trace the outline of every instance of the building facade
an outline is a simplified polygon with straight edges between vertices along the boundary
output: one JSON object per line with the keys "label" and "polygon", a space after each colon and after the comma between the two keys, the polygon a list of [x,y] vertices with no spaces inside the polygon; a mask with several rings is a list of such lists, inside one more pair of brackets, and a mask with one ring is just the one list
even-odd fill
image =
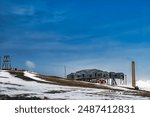
{"label": "building facade", "polygon": [[84,69],[86,70],[82,70],[75,72],[77,73],[72,73],[68,75],[67,74],[67,79],[72,80],[88,81],[89,82],[98,82],[102,84],[104,84],[117,85],[117,84],[116,80],[119,79],[120,81],[124,81],[124,73],[121,73],[109,72],[96,69]]}

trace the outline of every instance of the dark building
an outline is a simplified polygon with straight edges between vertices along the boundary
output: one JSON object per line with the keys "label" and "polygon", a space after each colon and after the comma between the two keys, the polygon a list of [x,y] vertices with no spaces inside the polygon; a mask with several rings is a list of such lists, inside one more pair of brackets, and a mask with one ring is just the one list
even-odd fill
{"label": "dark building", "polygon": [[67,74],[67,79],[74,80],[78,80],[92,82],[100,82],[100,84],[102,80],[103,83],[101,84],[106,84],[117,85],[116,79],[118,79],[122,81],[124,81],[124,73],[121,73],[109,72],[96,69],[84,69],[86,70],[82,70],[75,72],[77,73],[72,73],[68,75]]}

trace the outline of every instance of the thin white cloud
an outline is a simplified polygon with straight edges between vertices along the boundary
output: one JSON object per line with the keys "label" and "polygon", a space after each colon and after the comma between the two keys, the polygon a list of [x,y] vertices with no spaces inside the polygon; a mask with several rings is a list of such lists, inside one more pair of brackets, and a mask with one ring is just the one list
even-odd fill
{"label": "thin white cloud", "polygon": [[25,63],[28,68],[30,69],[34,69],[36,67],[34,62],[33,62],[29,60],[28,59]]}
{"label": "thin white cloud", "polygon": [[18,6],[16,8],[15,6],[12,10],[12,13],[18,15],[33,15],[35,12],[33,7],[22,7]]}
{"label": "thin white cloud", "polygon": [[[47,13],[46,16],[42,16],[41,23],[57,23],[62,21],[66,19],[65,12],[66,11],[60,11],[62,10],[58,11],[54,11],[50,13]],[[46,12],[45,11],[45,13],[46,13]]]}

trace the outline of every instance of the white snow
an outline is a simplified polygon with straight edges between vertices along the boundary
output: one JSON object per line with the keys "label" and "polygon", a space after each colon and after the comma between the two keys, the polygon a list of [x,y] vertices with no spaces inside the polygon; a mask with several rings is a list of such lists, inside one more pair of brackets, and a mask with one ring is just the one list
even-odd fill
{"label": "white snow", "polygon": [[150,91],[150,80],[140,80],[136,82],[136,84],[140,89]]}
{"label": "white snow", "polygon": [[[150,80],[139,80],[137,81],[136,82],[136,86],[140,87],[138,88],[142,90],[150,91]],[[125,86],[124,84],[123,87],[132,88],[133,88],[131,83],[129,83],[129,84]]]}
{"label": "white snow", "polygon": [[126,91],[130,89],[123,87],[120,86],[122,85],[118,86],[114,86],[108,85],[106,86],[112,89],[118,89]]}
{"label": "white snow", "polygon": [[[46,97],[49,99],[67,99],[71,100],[75,99],[82,100],[96,100],[105,99],[109,100],[114,99],[128,99],[126,100],[133,99],[150,99],[150,98],[137,96],[129,95],[123,95],[123,92],[118,91],[116,92],[108,90],[102,89],[87,88],[75,87],[65,86],[50,84],[46,83],[42,83],[34,81],[26,81],[19,78],[15,77],[6,71],[4,71],[0,70],[0,94],[6,94],[10,96],[12,96],[20,94],[30,94],[30,96],[34,96],[43,98]],[[34,73],[25,72],[25,75],[36,80],[43,80],[41,79],[36,77],[36,74]]]}
{"label": "white snow", "polygon": [[45,80],[41,79],[35,76],[38,74],[31,72],[25,71],[24,73],[24,77],[25,76],[37,81],[48,82]]}

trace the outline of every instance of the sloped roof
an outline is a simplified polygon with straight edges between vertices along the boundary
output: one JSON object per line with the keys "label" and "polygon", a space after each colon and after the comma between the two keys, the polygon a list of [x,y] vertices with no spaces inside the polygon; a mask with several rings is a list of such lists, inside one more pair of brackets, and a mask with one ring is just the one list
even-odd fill
{"label": "sloped roof", "polygon": [[83,70],[78,71],[75,73],[79,74],[81,73],[84,74],[82,73],[86,74],[90,74],[98,72],[104,72],[102,70],[94,69],[85,69]]}

